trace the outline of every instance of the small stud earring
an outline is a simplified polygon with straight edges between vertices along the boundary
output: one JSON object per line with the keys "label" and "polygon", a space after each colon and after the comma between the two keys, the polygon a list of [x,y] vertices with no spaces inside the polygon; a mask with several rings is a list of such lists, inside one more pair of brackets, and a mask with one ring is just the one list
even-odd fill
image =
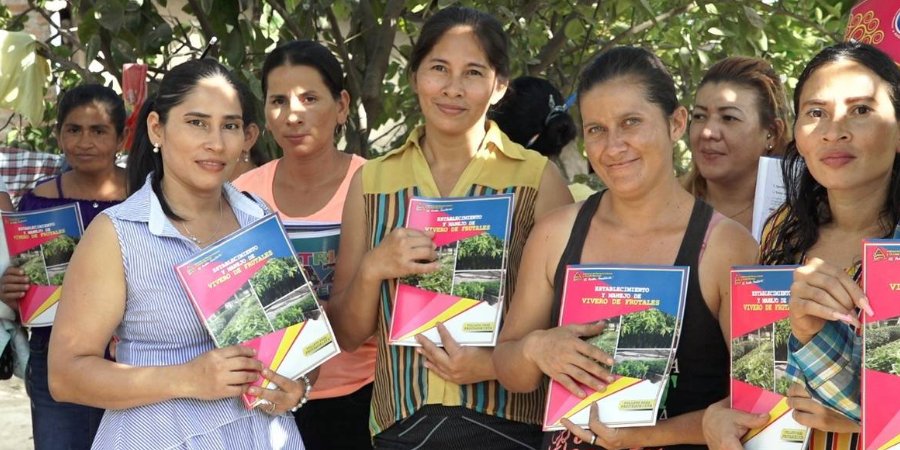
{"label": "small stud earring", "polygon": [[160,147],[159,143],[153,143],[153,153],[159,153],[160,149]]}

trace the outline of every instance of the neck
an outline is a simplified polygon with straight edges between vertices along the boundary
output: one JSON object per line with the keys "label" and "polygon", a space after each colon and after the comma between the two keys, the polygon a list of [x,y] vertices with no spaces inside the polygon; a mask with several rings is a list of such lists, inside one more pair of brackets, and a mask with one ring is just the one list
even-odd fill
{"label": "neck", "polygon": [[756,178],[754,173],[752,177],[747,176],[730,183],[722,183],[707,181],[707,187],[705,196],[705,200],[715,209],[724,215],[732,218],[752,209],[755,193]]}
{"label": "neck", "polygon": [[[75,195],[86,198],[90,198],[100,200],[113,200],[122,198],[121,190],[125,184],[123,171],[118,168],[113,166],[106,170],[88,173],[76,170],[69,171],[66,175],[71,183],[76,189]],[[89,195],[84,195],[87,193],[92,193]]]}
{"label": "neck", "polygon": [[684,208],[690,207],[693,196],[685,191],[674,177],[650,190],[634,196],[611,196],[610,206],[614,217],[617,221],[633,230],[641,232],[658,226],[660,217],[675,217],[675,212]]}
{"label": "neck", "polygon": [[169,176],[164,176],[161,182],[161,190],[171,209],[185,221],[192,221],[199,218],[219,216],[221,207],[219,203],[223,201],[224,191],[222,186],[206,191],[191,190],[178,181]]}
{"label": "neck", "polygon": [[295,186],[316,186],[331,178],[327,175],[339,175],[343,178],[344,174],[339,172],[345,159],[351,156],[338,151],[333,145],[309,155],[300,155],[290,152],[285,153],[278,167]]}
{"label": "neck", "polygon": [[450,135],[437,131],[426,123],[425,128],[425,134],[422,144],[423,151],[427,160],[432,167],[439,166],[448,166],[465,165],[474,157],[481,145],[486,135],[485,125],[476,125],[466,132],[458,135]]}
{"label": "neck", "polygon": [[832,226],[844,232],[862,234],[866,236],[877,237],[889,231],[882,229],[881,217],[888,192],[888,183],[881,183],[881,187],[873,191],[868,189],[864,192],[857,190],[856,192],[847,190],[828,190],[828,200],[832,218]]}

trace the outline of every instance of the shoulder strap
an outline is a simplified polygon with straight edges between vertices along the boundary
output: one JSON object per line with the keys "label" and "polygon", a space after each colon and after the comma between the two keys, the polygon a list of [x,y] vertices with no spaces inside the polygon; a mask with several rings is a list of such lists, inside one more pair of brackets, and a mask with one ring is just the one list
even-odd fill
{"label": "shoulder strap", "polygon": [[695,201],[689,221],[688,226],[683,237],[681,245],[674,264],[681,266],[691,266],[698,262],[699,257],[707,231],[708,226],[714,211],[710,205],[700,199],[695,199]]}
{"label": "shoulder strap", "polygon": [[554,277],[554,299],[551,320],[551,324],[556,324],[558,320],[559,309],[565,277],[566,267],[573,264],[579,264],[586,237],[593,217],[599,207],[600,201],[606,190],[604,189],[593,194],[584,202],[578,212],[572,227],[570,237],[557,265]]}
{"label": "shoulder strap", "polygon": [[58,196],[59,199],[65,198],[62,187],[61,181],[61,177],[62,175],[60,174],[55,177],[55,182],[57,190]]}

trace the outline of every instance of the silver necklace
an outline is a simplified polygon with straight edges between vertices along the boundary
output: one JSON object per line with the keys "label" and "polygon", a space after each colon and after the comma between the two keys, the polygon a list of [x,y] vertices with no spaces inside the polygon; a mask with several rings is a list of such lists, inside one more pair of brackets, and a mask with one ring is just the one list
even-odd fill
{"label": "silver necklace", "polygon": [[208,240],[202,241],[194,234],[190,231],[185,220],[180,222],[185,233],[186,237],[199,246],[203,243],[213,239],[217,236],[220,230],[223,219],[223,203],[221,195],[219,198],[219,219],[214,230]]}

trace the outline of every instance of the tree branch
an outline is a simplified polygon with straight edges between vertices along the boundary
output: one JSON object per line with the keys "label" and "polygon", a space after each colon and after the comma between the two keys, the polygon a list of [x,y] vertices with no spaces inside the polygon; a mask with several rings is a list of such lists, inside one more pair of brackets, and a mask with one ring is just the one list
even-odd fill
{"label": "tree branch", "polygon": [[297,22],[293,20],[293,18],[282,1],[280,0],[266,0],[272,7],[282,18],[286,27],[287,27],[294,36],[298,38],[304,35],[303,31]]}
{"label": "tree branch", "polygon": [[830,37],[832,42],[839,42],[843,40],[843,34],[839,32],[837,34],[828,30],[816,21],[793,12],[785,8],[782,2],[778,2],[777,5],[770,5],[763,2],[756,3],[769,13],[773,15],[783,15],[791,18],[806,26],[815,29],[825,36]]}
{"label": "tree branch", "polygon": [[677,15],[682,14],[697,7],[693,4],[687,4],[672,9],[653,18],[632,26],[605,43],[602,47],[600,51],[605,51],[624,39],[641,33]]}
{"label": "tree branch", "polygon": [[551,39],[540,51],[538,57],[538,64],[530,65],[528,71],[530,75],[537,76],[543,72],[556,60],[568,41],[567,37],[565,34],[565,29],[569,23],[577,17],[576,13],[572,12],[565,17]]}
{"label": "tree branch", "polygon": [[202,9],[202,7],[197,0],[186,0],[198,21],[206,42],[208,42],[216,35],[212,25]]}
{"label": "tree branch", "polygon": [[355,70],[351,70],[350,65],[352,60],[349,52],[345,44],[345,39],[340,29],[338,21],[331,8],[327,6],[325,9],[328,22],[333,35],[335,48],[347,68],[346,70],[350,91],[354,97],[361,95],[362,89],[362,83]]}
{"label": "tree branch", "polygon": [[93,82],[97,82],[97,77],[85,68],[68,59],[60,57],[53,52],[49,45],[43,42],[37,41],[36,44],[36,52],[48,60],[64,69],[72,71],[80,75],[83,80]]}

